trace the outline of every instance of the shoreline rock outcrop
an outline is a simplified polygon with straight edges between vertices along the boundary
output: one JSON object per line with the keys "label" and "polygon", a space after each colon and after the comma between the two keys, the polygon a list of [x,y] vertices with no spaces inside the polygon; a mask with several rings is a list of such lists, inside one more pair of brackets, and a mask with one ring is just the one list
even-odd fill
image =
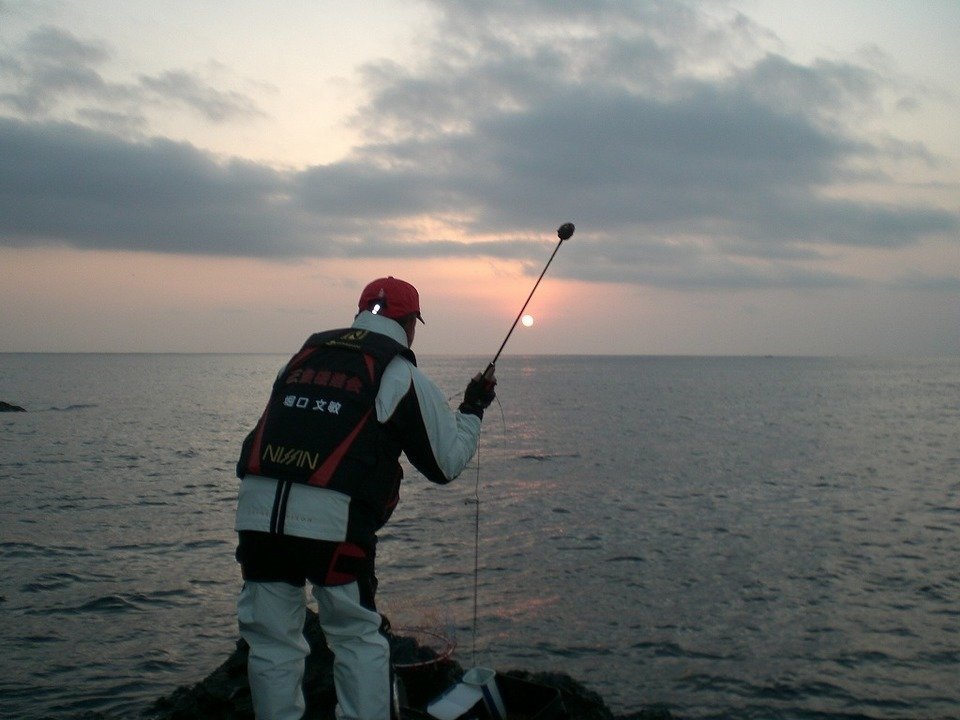
{"label": "shoreline rock outcrop", "polygon": [[[253,720],[252,704],[246,671],[248,647],[243,640],[238,640],[236,648],[226,661],[201,682],[189,687],[182,687],[156,701],[144,712],[143,717],[148,720]],[[673,716],[664,707],[652,706],[626,716],[615,717],[598,694],[588,689],[570,676],[560,673],[532,673],[521,670],[508,670],[503,674],[556,689],[560,692],[568,720],[672,720]],[[304,632],[312,650],[306,661],[304,684],[306,704],[305,720],[334,720],[336,698],[333,680],[333,655],[327,645],[315,613],[308,611]],[[455,661],[437,657],[437,661],[412,672],[398,671],[407,693],[408,704],[413,707],[421,706],[460,679],[463,670]],[[416,649],[421,654],[433,652],[421,646]],[[392,643],[395,657],[399,643]],[[409,638],[398,638],[405,644],[409,644]]]}

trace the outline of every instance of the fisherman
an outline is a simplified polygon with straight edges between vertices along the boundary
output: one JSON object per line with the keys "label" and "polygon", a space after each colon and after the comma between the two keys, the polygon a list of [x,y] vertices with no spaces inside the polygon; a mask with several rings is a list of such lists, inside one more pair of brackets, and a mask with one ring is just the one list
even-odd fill
{"label": "fisherman", "polygon": [[244,441],[236,471],[241,481],[236,519],[239,542],[237,553],[245,583],[237,601],[240,632],[249,645],[248,674],[256,717],[265,720],[300,720],[305,710],[302,683],[309,646],[302,633],[306,606],[305,582],[310,580],[322,629],[334,657],[334,676],[340,720],[387,720],[390,716],[389,647],[375,603],[376,581],[374,563],[377,532],[389,518],[398,501],[402,470],[398,461],[401,451],[428,480],[444,485],[458,476],[476,452],[483,412],[494,399],[495,377],[477,374],[468,384],[458,411],[452,411],[440,389],[417,368],[412,346],[418,321],[423,323],[417,290],[406,282],[387,276],[365,286],[352,327],[313,334],[279,373],[263,416]]}

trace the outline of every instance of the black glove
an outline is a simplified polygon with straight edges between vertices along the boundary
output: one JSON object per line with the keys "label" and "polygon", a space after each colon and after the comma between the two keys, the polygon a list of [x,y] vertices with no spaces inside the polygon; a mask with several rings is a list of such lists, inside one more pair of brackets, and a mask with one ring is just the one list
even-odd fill
{"label": "black glove", "polygon": [[459,408],[460,413],[473,414],[482,420],[484,410],[492,403],[496,396],[495,390],[496,378],[487,378],[478,373],[469,383],[464,393],[464,398]]}

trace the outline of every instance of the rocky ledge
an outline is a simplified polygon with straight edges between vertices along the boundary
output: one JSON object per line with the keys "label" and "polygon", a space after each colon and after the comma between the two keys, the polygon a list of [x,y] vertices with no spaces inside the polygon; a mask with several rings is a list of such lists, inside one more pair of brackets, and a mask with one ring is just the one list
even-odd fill
{"label": "rocky ledge", "polygon": [[[236,649],[223,664],[202,681],[190,687],[183,687],[156,701],[143,715],[151,720],[252,720],[253,716],[246,667],[248,648],[244,640],[238,640]],[[569,676],[561,673],[531,673],[520,670],[497,671],[503,674],[558,690],[565,709],[565,717],[569,720],[672,720],[671,712],[661,707],[648,707],[629,715],[615,717],[597,693],[591,691]],[[333,720],[336,701],[332,672],[333,656],[327,645],[315,613],[309,611],[304,630],[312,651],[307,659],[304,685],[307,707],[305,720]],[[410,707],[420,707],[461,678],[462,668],[453,660],[439,658],[432,649],[417,645],[411,649],[409,638],[391,637],[395,663],[398,653],[403,653],[406,659],[412,651],[418,661],[426,657],[434,660],[414,671],[401,672]]]}
{"label": "rocky ledge", "polygon": [[11,404],[4,401],[0,401],[0,412],[25,412],[25,408],[20,406]]}

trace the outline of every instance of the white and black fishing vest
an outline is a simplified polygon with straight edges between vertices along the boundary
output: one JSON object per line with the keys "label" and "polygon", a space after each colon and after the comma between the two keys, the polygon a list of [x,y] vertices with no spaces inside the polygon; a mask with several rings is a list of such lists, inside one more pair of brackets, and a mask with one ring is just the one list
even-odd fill
{"label": "white and black fishing vest", "polygon": [[[276,379],[267,405],[258,423],[244,441],[237,467],[237,475],[242,478],[248,474],[333,490],[350,497],[352,509],[365,511],[370,517],[363,525],[381,525],[395,504],[400,472],[398,461],[401,448],[377,421],[375,403],[384,371],[394,356],[401,355],[415,365],[415,356],[409,349],[385,335],[356,328],[347,328],[312,335]],[[285,508],[276,507],[278,518],[286,517]],[[282,534],[284,528],[276,526],[275,531]]]}
{"label": "white and black fishing vest", "polygon": [[282,370],[275,383],[263,416],[245,440],[236,473],[243,478],[239,491],[235,527],[238,532],[252,532],[337,543],[353,543],[368,550],[376,544],[376,532],[387,521],[397,503],[403,472],[399,459],[401,453],[431,482],[445,484],[460,474],[476,450],[480,429],[480,418],[451,409],[445,393],[420,370],[405,344],[406,334],[396,321],[361,311],[351,328],[313,336]]}

